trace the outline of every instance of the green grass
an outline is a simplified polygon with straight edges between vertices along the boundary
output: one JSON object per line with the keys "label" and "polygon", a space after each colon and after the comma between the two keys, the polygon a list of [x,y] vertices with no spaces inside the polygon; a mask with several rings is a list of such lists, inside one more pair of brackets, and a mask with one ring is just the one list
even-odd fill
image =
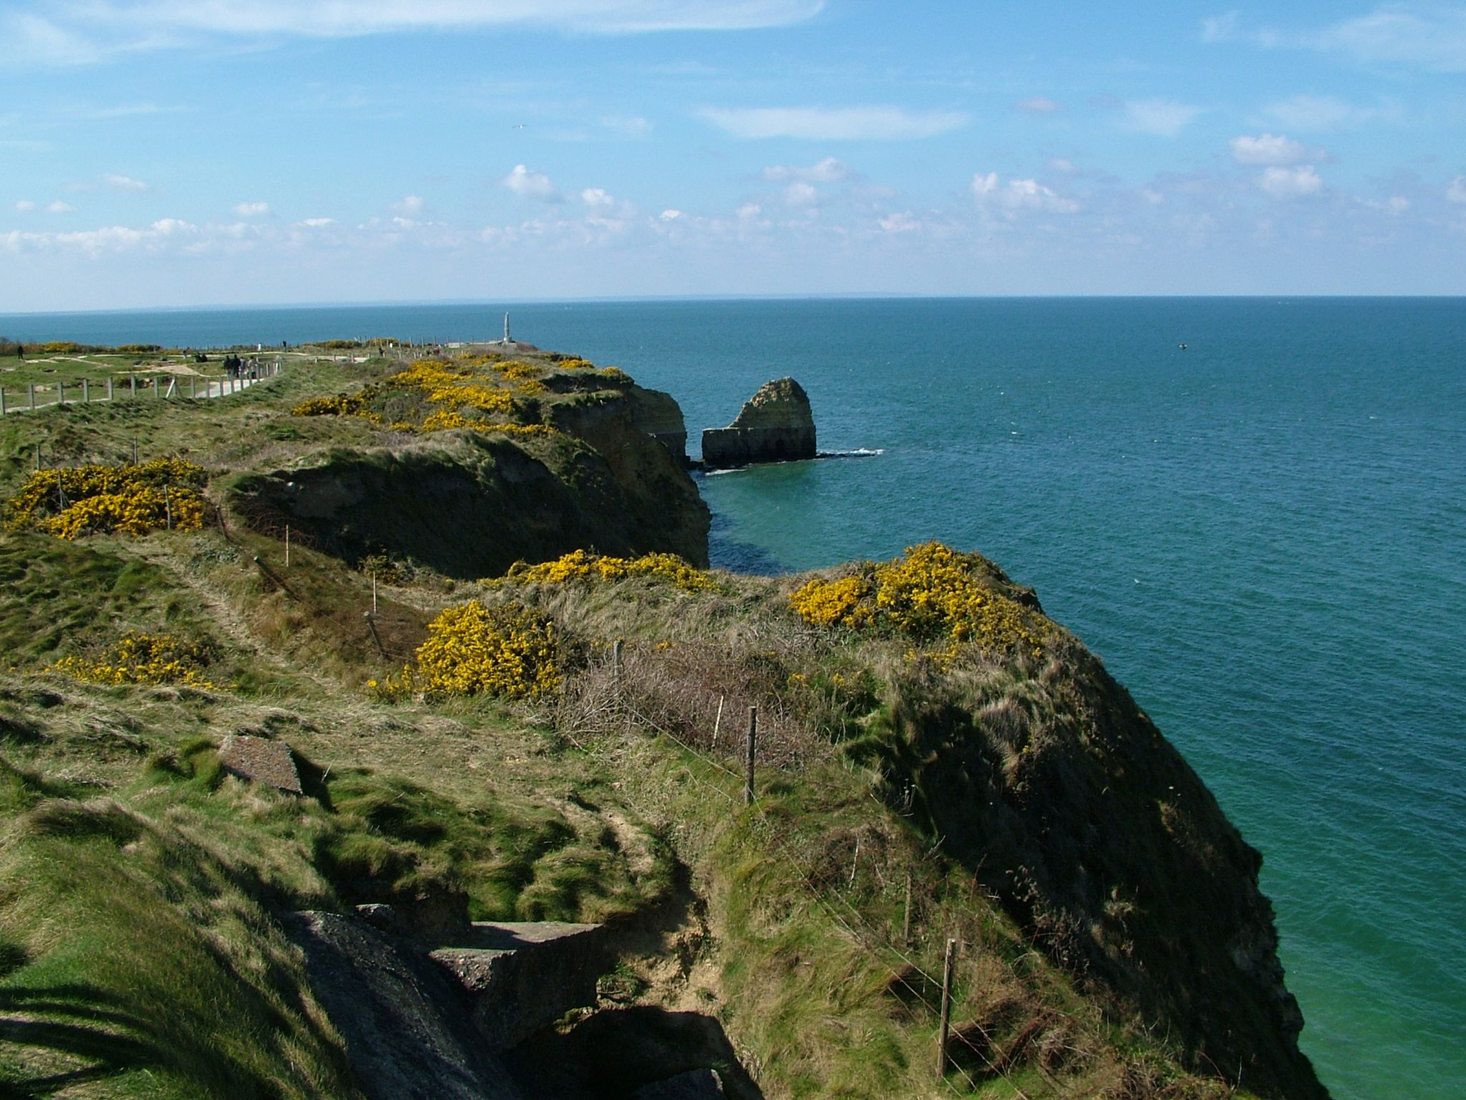
{"label": "green grass", "polygon": [[0,923],[16,964],[0,983],[6,1058],[0,1065],[0,1079],[27,1094],[65,1080],[107,1082],[107,1094],[122,1096],[310,1097],[355,1095],[338,1042],[308,991],[297,957],[239,877],[209,851],[166,826],[135,816],[115,803],[48,800],[8,823],[0,866]]}

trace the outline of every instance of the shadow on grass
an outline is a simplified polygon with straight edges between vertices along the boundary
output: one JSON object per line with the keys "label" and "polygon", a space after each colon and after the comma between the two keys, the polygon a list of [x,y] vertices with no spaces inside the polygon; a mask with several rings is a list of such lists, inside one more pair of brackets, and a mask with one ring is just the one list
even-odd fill
{"label": "shadow on grass", "polygon": [[[73,984],[39,988],[12,987],[0,989],[0,1040],[26,1053],[31,1069],[11,1071],[10,1080],[0,1083],[0,1097],[43,1097],[86,1082],[103,1080],[138,1068],[162,1069],[196,1082],[211,1095],[264,1096],[273,1094],[271,1083],[219,1050],[207,1051],[207,1062],[191,1066],[189,1054],[171,1039],[161,1021],[129,1010],[121,998],[90,986]],[[63,1069],[57,1067],[78,1059],[92,1064]]]}

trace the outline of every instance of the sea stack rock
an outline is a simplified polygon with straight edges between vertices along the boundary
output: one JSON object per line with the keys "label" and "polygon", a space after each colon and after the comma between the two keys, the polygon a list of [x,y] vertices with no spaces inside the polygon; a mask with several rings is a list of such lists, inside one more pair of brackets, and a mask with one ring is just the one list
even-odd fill
{"label": "sea stack rock", "polygon": [[744,406],[734,421],[727,428],[703,430],[702,439],[703,464],[707,468],[719,469],[752,464],[814,458],[816,454],[816,432],[808,396],[798,382],[790,377],[765,383]]}

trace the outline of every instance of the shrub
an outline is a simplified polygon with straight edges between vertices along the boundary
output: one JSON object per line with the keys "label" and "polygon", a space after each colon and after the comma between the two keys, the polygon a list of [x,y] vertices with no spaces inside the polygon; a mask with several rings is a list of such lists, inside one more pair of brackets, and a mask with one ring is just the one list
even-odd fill
{"label": "shrub", "polygon": [[839,625],[864,626],[873,618],[874,608],[871,598],[874,593],[874,580],[872,576],[860,574],[830,580],[816,579],[808,582],[790,596],[791,605],[804,620],[813,625],[827,628]]}
{"label": "shrub", "polygon": [[484,694],[514,699],[537,695],[557,688],[563,679],[560,666],[561,636],[553,621],[515,602],[489,608],[475,601],[443,610],[427,627],[428,637],[416,651],[414,663],[404,667],[400,674],[367,682],[368,691],[382,699],[396,699],[416,695],[444,697]]}
{"label": "shrub", "polygon": [[581,580],[616,580],[639,576],[661,578],[686,591],[715,590],[716,584],[708,573],[692,566],[676,555],[668,553],[650,553],[634,558],[597,555],[578,549],[552,561],[530,566],[515,566],[506,579],[536,583],[557,584]]}
{"label": "shrub", "polygon": [[212,658],[211,648],[203,644],[186,642],[172,635],[135,631],[127,633],[95,657],[66,656],[53,663],[49,669],[82,681],[111,685],[132,684],[178,684],[204,688],[214,687],[202,674]]}
{"label": "shrub", "polygon": [[290,410],[293,416],[351,415],[359,415],[363,409],[360,397],[341,395],[330,395],[308,399],[297,404]]}
{"label": "shrub", "polygon": [[382,380],[365,386],[357,396],[335,395],[304,400],[291,411],[296,415],[355,415],[397,431],[430,432],[463,429],[524,435],[549,433],[553,429],[534,423],[520,423],[533,417],[532,407],[518,401],[547,391],[538,377],[544,370],[532,364],[513,360],[500,363],[483,356],[471,356],[455,360],[421,360]]}
{"label": "shrub", "polygon": [[35,527],[67,540],[94,533],[142,534],[171,525],[174,529],[197,530],[203,526],[206,510],[202,489],[207,479],[203,467],[172,457],[138,464],[109,465],[97,464],[35,471],[5,506],[5,528],[13,530]]}
{"label": "shrub", "polygon": [[[934,542],[908,548],[903,557],[869,567],[861,573],[832,579],[814,578],[790,595],[791,606],[807,623],[824,628],[843,627],[853,628],[882,627],[920,642],[970,642],[987,649],[1027,648],[1038,655],[1051,629],[1041,615],[1004,593],[995,568],[979,555],[959,553],[942,544]],[[954,652],[943,650],[949,660]]]}

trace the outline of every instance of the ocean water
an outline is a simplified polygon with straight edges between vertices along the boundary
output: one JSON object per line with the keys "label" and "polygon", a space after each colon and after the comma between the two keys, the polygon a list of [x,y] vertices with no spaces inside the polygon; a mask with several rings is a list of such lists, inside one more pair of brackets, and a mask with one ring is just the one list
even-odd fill
{"label": "ocean water", "polygon": [[714,563],[747,570],[804,570],[852,558],[883,558],[930,537],[989,554],[1093,648],[1203,776],[1249,841],[1264,852],[1263,886],[1276,905],[1288,981],[1308,1020],[1301,1042],[1338,1098],[1456,1098],[1466,1074],[1466,301],[1461,299],[1163,299],[811,300],[545,303],[0,316],[0,333],[14,338],[208,345],[357,336],[447,340],[497,337],[508,307],[517,338],[625,368],[644,384],[673,393],[696,430],[726,424],[762,381],[793,374],[811,395],[823,451],[868,453],[705,476],[700,486],[714,513]]}

